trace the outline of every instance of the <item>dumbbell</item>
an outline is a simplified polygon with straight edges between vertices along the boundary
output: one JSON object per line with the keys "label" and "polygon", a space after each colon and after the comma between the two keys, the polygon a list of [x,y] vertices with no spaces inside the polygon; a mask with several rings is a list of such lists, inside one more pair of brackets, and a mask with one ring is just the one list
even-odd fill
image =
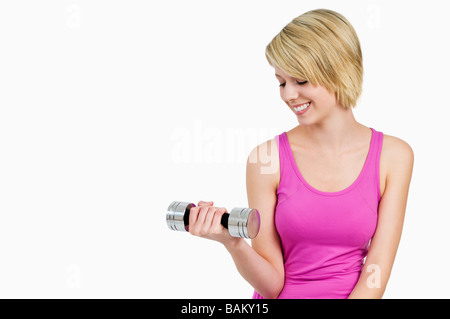
{"label": "dumbbell", "polygon": [[[256,209],[246,208],[233,208],[230,213],[225,213],[222,215],[221,224],[226,228],[227,228],[231,236],[236,237],[248,238],[252,239],[258,234],[260,226],[260,217],[259,213]],[[166,221],[169,228],[176,231],[188,231],[187,228],[189,224],[189,215],[191,207],[192,208],[197,206],[193,203],[174,201],[169,205],[166,217]]]}

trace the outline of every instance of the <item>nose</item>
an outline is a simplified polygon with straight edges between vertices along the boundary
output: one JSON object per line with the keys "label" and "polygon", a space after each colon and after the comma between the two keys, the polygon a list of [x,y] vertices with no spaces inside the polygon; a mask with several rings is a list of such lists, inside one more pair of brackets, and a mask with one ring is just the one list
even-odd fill
{"label": "nose", "polygon": [[283,100],[284,101],[289,104],[292,105],[292,103],[298,100],[299,100],[299,94],[298,89],[297,87],[293,85],[289,85],[287,82],[284,88],[281,93],[281,97]]}

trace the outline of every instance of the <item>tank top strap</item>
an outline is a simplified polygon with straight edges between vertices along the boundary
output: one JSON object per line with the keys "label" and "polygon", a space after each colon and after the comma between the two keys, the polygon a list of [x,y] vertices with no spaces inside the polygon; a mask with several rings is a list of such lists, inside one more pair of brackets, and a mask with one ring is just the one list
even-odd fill
{"label": "tank top strap", "polygon": [[379,158],[379,153],[382,140],[382,133],[375,130],[376,129],[371,128],[372,132],[372,136],[369,151],[370,157],[366,160],[371,164]]}
{"label": "tank top strap", "polygon": [[372,138],[370,146],[369,154],[366,165],[368,170],[366,173],[374,182],[376,185],[378,200],[381,198],[380,193],[379,181],[380,177],[379,166],[380,168],[380,158],[383,141],[383,133],[375,130],[371,127],[372,133]]}
{"label": "tank top strap", "polygon": [[294,168],[291,161],[292,152],[289,143],[286,132],[283,132],[275,138],[277,142],[278,150],[279,154],[280,170],[280,182],[277,191],[278,199],[278,203],[280,203],[286,199],[292,194],[300,187],[302,186],[298,179]]}
{"label": "tank top strap", "polygon": [[276,136],[276,139],[278,148],[280,164],[280,175],[282,176],[286,170],[287,169],[286,164],[289,163],[289,153],[287,147],[290,145],[287,145],[288,141],[287,140],[286,132],[284,132],[279,135]]}

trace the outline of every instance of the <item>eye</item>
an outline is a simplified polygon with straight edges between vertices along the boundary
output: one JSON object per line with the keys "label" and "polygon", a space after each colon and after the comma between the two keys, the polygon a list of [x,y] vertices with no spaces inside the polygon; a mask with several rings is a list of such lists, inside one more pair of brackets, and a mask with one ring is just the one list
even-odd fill
{"label": "eye", "polygon": [[[303,85],[307,83],[309,81],[305,81],[299,82],[301,81],[296,81],[298,85]],[[285,87],[286,83],[282,83],[278,86],[281,87]]]}

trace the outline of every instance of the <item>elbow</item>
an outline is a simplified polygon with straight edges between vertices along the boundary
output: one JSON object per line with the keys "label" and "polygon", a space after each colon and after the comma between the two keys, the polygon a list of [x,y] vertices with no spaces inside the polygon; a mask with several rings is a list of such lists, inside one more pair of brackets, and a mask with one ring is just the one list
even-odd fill
{"label": "elbow", "polygon": [[284,287],[284,280],[281,285],[279,285],[269,293],[267,298],[265,299],[278,299],[279,296]]}
{"label": "elbow", "polygon": [[277,299],[279,296],[284,287],[284,278],[279,278],[275,281],[270,282],[270,286],[260,292],[258,292],[263,298],[268,299]]}

